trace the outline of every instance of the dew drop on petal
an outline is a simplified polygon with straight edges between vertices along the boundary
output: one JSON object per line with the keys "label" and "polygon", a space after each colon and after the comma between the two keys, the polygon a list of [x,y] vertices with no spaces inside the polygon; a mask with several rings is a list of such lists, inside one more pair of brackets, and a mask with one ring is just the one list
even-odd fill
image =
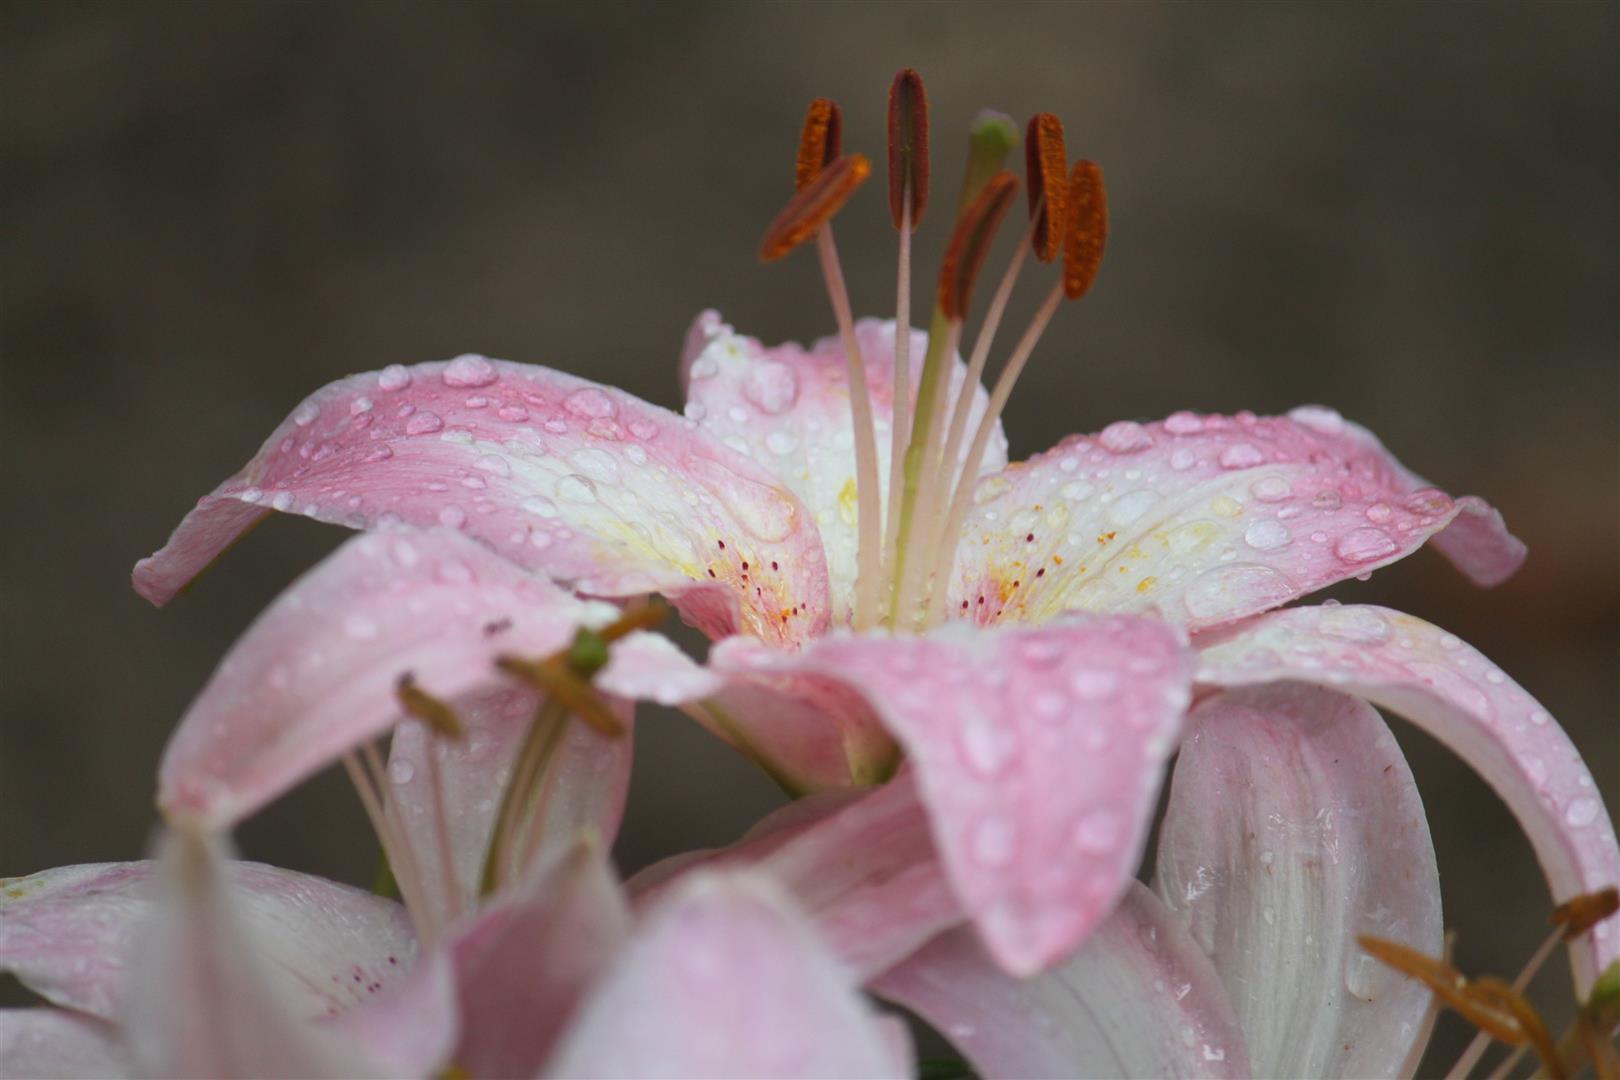
{"label": "dew drop on petal", "polygon": [[1600,806],[1596,800],[1585,796],[1581,796],[1572,801],[1566,809],[1565,818],[1566,823],[1572,827],[1583,827],[1593,822],[1599,816]]}
{"label": "dew drop on petal", "polygon": [[402,758],[397,758],[389,762],[388,769],[391,780],[398,785],[408,784],[414,779],[415,773],[414,765],[409,761]]}
{"label": "dew drop on petal", "polygon": [[1264,551],[1273,550],[1287,545],[1293,539],[1290,531],[1278,521],[1269,519],[1256,519],[1245,529],[1244,542],[1253,549]]}
{"label": "dew drop on petal", "polygon": [[1335,554],[1341,559],[1350,563],[1363,563],[1386,557],[1398,551],[1398,544],[1387,534],[1378,528],[1363,527],[1354,530],[1342,537],[1334,547]]}
{"label": "dew drop on petal", "polygon": [[474,467],[484,472],[501,477],[509,477],[511,473],[510,466],[506,459],[497,454],[485,454],[477,458],[473,463]]}
{"label": "dew drop on petal", "polygon": [[1015,752],[1014,742],[1008,733],[1004,731],[990,718],[974,711],[968,715],[961,728],[959,748],[964,762],[972,771],[982,776],[996,775],[1009,764]]}
{"label": "dew drop on petal", "polygon": [[1388,641],[1392,634],[1392,629],[1387,619],[1379,612],[1370,608],[1355,606],[1335,606],[1322,608],[1315,625],[1322,635],[1349,642],[1368,645],[1380,645]]}
{"label": "dew drop on petal", "polygon": [[1190,614],[1197,619],[1215,619],[1268,608],[1285,601],[1294,593],[1291,585],[1278,571],[1260,564],[1235,563],[1206,569],[1189,585],[1182,601]]}
{"label": "dew drop on petal", "polygon": [[293,411],[292,418],[295,424],[300,427],[308,427],[319,415],[319,407],[313,400],[305,400]]}
{"label": "dew drop on petal", "polygon": [[379,626],[376,620],[369,616],[361,614],[351,614],[345,618],[343,625],[344,633],[351,638],[358,640],[368,640],[376,637],[379,631]]}
{"label": "dew drop on petal", "polygon": [[1292,488],[1288,480],[1279,476],[1267,476],[1255,481],[1250,487],[1250,492],[1258,501],[1270,503],[1281,501],[1289,497],[1292,493]]}
{"label": "dew drop on petal", "polygon": [[605,451],[594,447],[589,447],[575,451],[569,455],[567,460],[578,472],[595,481],[606,483],[616,483],[619,479],[618,464],[612,455]]}
{"label": "dew drop on petal", "polygon": [[394,364],[386,367],[379,373],[378,384],[382,390],[391,392],[400,390],[409,386],[412,381],[412,373],[402,365]]}
{"label": "dew drop on petal", "polygon": [[603,390],[593,387],[587,387],[570,393],[564,400],[563,405],[566,410],[576,416],[591,419],[601,419],[613,417],[618,409],[612,400]]}
{"label": "dew drop on petal", "polygon": [[595,483],[587,477],[575,474],[571,474],[560,479],[555,490],[558,497],[569,501],[582,504],[595,502],[597,498],[597,489]]}
{"label": "dew drop on petal", "polygon": [[408,436],[417,436],[440,431],[444,425],[442,419],[434,412],[422,411],[410,416],[405,425],[404,430]]}
{"label": "dew drop on petal", "polygon": [[1119,421],[1109,425],[1099,435],[1097,441],[1100,446],[1112,453],[1121,454],[1143,450],[1152,444],[1152,436],[1142,425],[1133,421]]}
{"label": "dew drop on petal", "polygon": [[466,513],[460,506],[452,504],[439,509],[436,519],[443,525],[450,528],[460,528],[466,523]]}
{"label": "dew drop on petal", "polygon": [[1341,435],[1345,428],[1344,418],[1336,410],[1321,406],[1303,406],[1294,409],[1288,414],[1289,418],[1302,425],[1322,434],[1331,435]]}
{"label": "dew drop on petal", "polygon": [[1228,447],[1220,454],[1219,463],[1224,468],[1232,469],[1252,467],[1264,463],[1264,454],[1255,446],[1245,441]]}
{"label": "dew drop on petal", "polygon": [[972,852],[975,859],[987,866],[1003,866],[1014,858],[1016,842],[1015,831],[1010,821],[1002,815],[990,815],[980,821],[974,829],[972,839]]}
{"label": "dew drop on petal", "polygon": [[1122,828],[1119,816],[1110,810],[1100,809],[1085,814],[1076,825],[1073,834],[1073,842],[1076,848],[1086,853],[1098,855],[1112,853],[1120,842]]}
{"label": "dew drop on petal", "polygon": [[448,386],[456,388],[474,388],[486,386],[496,381],[498,376],[494,365],[485,357],[474,354],[464,354],[449,361],[442,373],[442,380]]}
{"label": "dew drop on petal", "polygon": [[1171,434],[1180,435],[1192,434],[1202,431],[1204,426],[1203,420],[1196,414],[1189,411],[1179,411],[1166,418],[1163,424],[1164,429]]}
{"label": "dew drop on petal", "polygon": [[500,407],[497,411],[497,415],[501,420],[515,423],[527,420],[529,416],[529,411],[524,405],[512,403]]}

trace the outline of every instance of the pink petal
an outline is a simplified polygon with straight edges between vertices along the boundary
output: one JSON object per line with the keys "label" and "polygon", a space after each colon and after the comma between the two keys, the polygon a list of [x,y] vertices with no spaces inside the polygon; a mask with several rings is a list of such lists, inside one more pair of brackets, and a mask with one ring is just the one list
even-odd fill
{"label": "pink petal", "polygon": [[1133,881],[1115,913],[1100,925],[1077,954],[1059,966],[1027,980],[1010,977],[989,958],[973,935],[961,930],[945,934],[872,984],[873,991],[918,1013],[955,1044],[984,1077],[1244,1077],[1251,1076],[1242,1032],[1217,974],[1191,937],[1150,891]]}
{"label": "pink petal", "polygon": [[928,817],[918,797],[914,773],[908,769],[890,783],[867,794],[829,793],[792,803],[763,820],[740,841],[724,849],[694,857],[678,856],[649,868],[629,883],[640,907],[676,886],[686,875],[726,867],[747,867],[782,884],[813,922],[831,950],[860,978],[889,968],[943,930],[965,919],[930,835]]}
{"label": "pink petal", "polygon": [[1395,738],[1373,708],[1359,699],[1295,682],[1215,694],[1193,710],[1172,779],[1170,801],[1158,842],[1156,891],[1214,963],[1241,1021],[1256,1076],[1395,1076],[1426,1041],[1430,994],[1424,986],[1376,963],[1357,943],[1363,933],[1391,939],[1433,956],[1444,952],[1439,874],[1421,799]]}
{"label": "pink petal", "polygon": [[[793,343],[767,349],[755,339],[738,334],[713,310],[700,313],[689,331],[681,364],[681,377],[687,392],[687,415],[711,435],[752,458],[796,494],[813,517],[826,547],[835,623],[847,624],[850,619],[857,558],[856,474],[847,363],[839,337],[817,340],[808,351]],[[895,322],[864,319],[855,328],[871,394],[882,490],[887,491],[894,405]],[[927,334],[910,330],[910,383],[905,406],[910,410],[927,346]],[[980,470],[993,471],[1006,465],[1006,440],[998,422]],[[982,387],[976,387],[971,422],[975,427],[989,398]],[[952,393],[959,392],[967,370],[958,358],[952,366]]]}
{"label": "pink petal", "polygon": [[1113,908],[1135,871],[1164,765],[1189,697],[1187,654],[1176,629],[1158,620],[1125,617],[1065,619],[1041,628],[1011,627],[985,631],[955,623],[927,637],[830,637],[793,655],[737,642],[722,644],[711,657],[714,669],[806,673],[842,680],[862,693],[908,751],[949,877],[998,961],[1015,974],[1029,975],[1065,956]]}
{"label": "pink petal", "polygon": [[480,911],[477,918],[453,931],[449,945],[459,977],[462,1035],[453,1060],[475,1076],[520,1077],[536,1076],[571,1017],[582,994],[610,964],[632,929],[629,909],[599,847],[585,844],[507,897]]}
{"label": "pink petal", "polygon": [[450,1060],[458,1040],[456,976],[451,958],[443,949],[436,949],[421,957],[400,986],[340,1015],[326,1019],[322,1024],[335,1032],[339,1039],[356,1044],[369,1060],[378,1064],[387,1076],[433,1076],[442,1064]]}
{"label": "pink petal", "polygon": [[[221,868],[244,932],[252,936],[268,961],[268,976],[297,1002],[298,1013],[311,1018],[347,1011],[400,983],[416,956],[416,941],[402,907],[388,900],[322,879],[256,863],[232,862]],[[50,1001],[107,1019],[119,1018],[127,1004],[127,961],[133,940],[153,909],[153,862],[71,865],[0,883],[0,967]]]}
{"label": "pink petal", "polygon": [[952,608],[982,623],[1002,618],[1044,620],[1067,608],[1109,612],[1153,610],[1194,630],[1230,622],[1400,559],[1440,532],[1441,550],[1481,585],[1498,583],[1522,563],[1524,547],[1481,500],[1470,497],[1454,501],[1407,471],[1366,431],[1327,409],[1305,407],[1283,417],[1174,415],[1156,424],[1116,423],[1095,436],[1073,436],[1047,452],[980,481],[976,506],[965,526],[952,588]]}
{"label": "pink petal", "polygon": [[794,641],[824,628],[827,616],[827,572],[819,538],[800,503],[765,470],[672,414],[618,391],[548,369],[469,357],[353,376],[322,388],[293,411],[243,470],[200,501],[162,550],[135,566],[135,588],[154,603],[165,603],[269,508],[361,529],[394,522],[460,528],[508,558],[599,596],[628,596],[660,591],[672,596],[685,615],[717,638],[741,629],[773,640]]}
{"label": "pink petal", "polygon": [[770,881],[750,875],[696,876],[656,906],[619,962],[590,994],[547,1071],[549,1075],[569,1077],[904,1077],[910,1075],[910,1060],[897,1059],[893,1030],[880,1023],[853,983],[788,899]]}
{"label": "pink petal", "polygon": [[[445,700],[474,699],[515,685],[492,666],[498,653],[540,656],[565,647],[581,624],[598,625],[617,614],[606,604],[581,602],[452,530],[402,530],[363,536],[349,541],[275,600],[232,649],[169,741],[160,772],[160,803],[170,815],[191,816],[220,827],[236,822],[359,743],[391,728],[401,718],[395,690],[401,676],[410,672],[424,689]],[[631,660],[641,656],[661,670],[671,665],[670,648],[645,635],[617,643],[615,652]],[[669,680],[684,693],[720,685],[689,664],[687,681]],[[458,784],[457,793],[476,800],[493,797]],[[629,740],[620,740],[611,752],[628,757]]]}
{"label": "pink petal", "polygon": [[[1200,640],[1199,682],[1234,687],[1289,680],[1323,683],[1402,715],[1444,742],[1489,783],[1517,817],[1538,856],[1556,901],[1620,882],[1620,856],[1613,827],[1589,772],[1571,741],[1540,705],[1478,652],[1438,628],[1409,615],[1369,606],[1332,606],[1279,611]],[[1596,975],[1620,955],[1620,919],[1609,918],[1571,950],[1582,993]]]}
{"label": "pink petal", "polygon": [[[312,988],[293,985],[277,973],[273,953],[297,950],[306,966],[331,970],[335,958],[322,951],[323,939],[331,934],[367,933],[370,927],[346,928],[268,939],[246,915],[240,893],[232,889],[214,841],[180,832],[164,838],[153,904],[135,937],[124,1020],[131,1057],[145,1075],[342,1077],[379,1074],[379,1067],[357,1042],[326,1026],[310,1022],[307,1013]],[[339,922],[328,912],[318,912],[320,926]]]}
{"label": "pink petal", "polygon": [[56,1078],[122,1077],[130,1075],[111,1025],[81,1014],[50,1008],[0,1009],[0,1077],[45,1080]]}

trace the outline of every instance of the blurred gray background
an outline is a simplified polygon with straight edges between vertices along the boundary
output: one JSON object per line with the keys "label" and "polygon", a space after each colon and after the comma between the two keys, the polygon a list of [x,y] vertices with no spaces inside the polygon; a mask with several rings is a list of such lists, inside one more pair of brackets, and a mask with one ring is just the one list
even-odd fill
{"label": "blurred gray background", "polygon": [[[161,543],[191,501],[236,469],[303,394],[345,373],[475,351],[561,367],[676,405],[675,357],[690,317],[706,305],[765,340],[815,338],[833,329],[810,256],[762,269],[753,254],[763,228],[788,195],[802,107],[815,94],[842,100],[848,146],[882,158],[885,87],[897,66],[916,65],[929,81],[940,192],[955,189],[963,128],[979,107],[1060,113],[1071,150],[1106,166],[1114,232],[1100,283],[1081,309],[1062,312],[1013,399],[1007,424],[1016,457],[1118,418],[1328,402],[1374,429],[1408,464],[1451,491],[1488,495],[1532,548],[1527,568],[1502,589],[1478,593],[1428,552],[1337,592],[1423,614],[1476,644],[1544,701],[1572,733],[1616,806],[1617,752],[1617,409],[1617,30],[1616,4],[1539,6],[1179,5],[200,5],[5,4],[0,42],[0,340],[1,520],[0,875],[142,854],[151,831],[154,768],[166,734],[231,641],[274,594],[341,538],[339,531],[285,518],[269,521],[167,611],[152,610],[128,588],[129,566]],[[1430,811],[1461,965],[1511,976],[1542,935],[1548,901],[1526,843],[1484,784],[1425,737],[1399,725]],[[729,841],[777,798],[769,784],[678,716],[647,714],[621,861],[628,870],[677,849]],[[243,828],[245,854],[357,882],[369,879],[375,851],[351,790],[328,774]],[[892,311],[893,237],[876,183],[840,219],[840,244],[858,309]],[[918,248],[924,281],[945,239],[936,214]],[[1445,1065],[1467,1031],[1446,1021],[1431,1061]],[[1541,983],[1555,1016],[1568,982]]]}

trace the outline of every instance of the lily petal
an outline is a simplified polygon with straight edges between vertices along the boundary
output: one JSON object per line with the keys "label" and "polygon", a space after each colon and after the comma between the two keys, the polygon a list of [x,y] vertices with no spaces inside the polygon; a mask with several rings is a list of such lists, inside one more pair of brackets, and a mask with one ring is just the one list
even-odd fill
{"label": "lily petal", "polygon": [[122,1077],[130,1075],[112,1025],[85,1015],[64,1010],[41,1008],[0,1009],[0,1077],[37,1080]]}
{"label": "lily petal", "polygon": [[1149,890],[1134,881],[1117,909],[1089,938],[1077,954],[1059,966],[1026,980],[1008,976],[988,957],[972,934],[959,930],[942,935],[904,963],[871,983],[871,990],[918,1013],[956,1045],[986,1078],[1059,1077],[1246,1077],[1251,1075],[1243,1035],[1219,977],[1190,935]]}
{"label": "lily petal", "polygon": [[[264,956],[269,978],[295,1002],[300,1015],[312,1018],[348,1011],[400,983],[416,956],[416,941],[403,908],[389,900],[326,880],[256,863],[230,862],[219,870],[237,908],[236,918]],[[124,1014],[128,997],[127,959],[136,936],[153,911],[155,864],[145,861],[63,867],[0,882],[0,967],[49,1001],[112,1021]]]}
{"label": "lily petal", "polygon": [[[160,770],[160,803],[167,813],[225,827],[256,810],[353,746],[394,726],[402,717],[395,690],[402,675],[411,674],[424,689],[445,700],[480,697],[513,686],[492,664],[499,653],[540,656],[567,647],[579,625],[600,625],[618,614],[610,605],[579,601],[456,532],[438,529],[367,534],[345,544],[276,599],[239,640],[189,710],[168,745]],[[648,634],[616,642],[614,655],[644,658],[662,672],[672,665],[671,649]],[[670,701],[720,685],[687,662],[684,677],[669,674]],[[620,738],[612,751],[628,758],[629,741]],[[628,724],[629,705],[616,706]],[[616,688],[603,672],[603,689]]]}
{"label": "lily petal", "polygon": [[1174,415],[1159,423],[1119,422],[1092,436],[1073,436],[1043,454],[980,481],[976,506],[964,529],[951,594],[954,609],[983,623],[1006,618],[1041,621],[1067,609],[1114,612],[1154,610],[1194,631],[1230,622],[1396,561],[1444,530],[1441,551],[1482,586],[1508,577],[1524,559],[1524,545],[1506,531],[1498,514],[1474,496],[1454,500],[1408,472],[1369,432],[1325,408],[1298,408],[1286,417]]}
{"label": "lily petal", "polygon": [[586,1001],[547,1071],[549,1075],[582,1078],[654,1075],[672,1077],[903,1077],[911,1075],[909,1060],[898,1059],[895,1040],[787,897],[765,878],[735,874],[705,874],[690,879],[653,909],[637,936]]}
{"label": "lily petal", "polygon": [[474,920],[453,932],[449,945],[459,977],[462,1036],[453,1060],[474,1076],[521,1077],[535,1076],[550,1054],[585,990],[609,965],[632,930],[629,908],[598,844],[588,842],[532,877],[513,894],[480,911]]}
{"label": "lily petal", "polygon": [[[712,309],[699,315],[688,332],[680,370],[687,398],[686,415],[714,437],[758,462],[794,493],[814,519],[826,549],[835,624],[849,624],[857,565],[857,485],[847,363],[839,336],[817,340],[808,350],[791,343],[767,349],[756,339],[738,334]],[[895,400],[894,360],[898,325],[892,320],[862,319],[855,324],[855,333],[867,375],[874,423],[881,490],[887,491]],[[910,411],[927,347],[927,333],[910,329],[910,384],[902,405]],[[1007,441],[998,421],[979,472],[1001,469],[1007,462]],[[983,386],[975,386],[969,431],[973,431],[989,401]],[[951,369],[951,394],[960,393],[967,367],[955,357]]]}
{"label": "lily petal", "polygon": [[1188,701],[1190,658],[1176,629],[1159,620],[1122,616],[1109,618],[1070,618],[1038,628],[1008,627],[985,630],[954,623],[924,637],[841,636],[818,641],[796,655],[738,642],[723,643],[710,656],[713,669],[807,673],[841,680],[862,694],[907,750],[949,876],[996,959],[1014,974],[1029,975],[1064,957],[1110,912],[1133,877],[1164,766]]}
{"label": "lily petal", "polygon": [[931,838],[928,818],[917,791],[914,771],[907,769],[889,784],[868,793],[832,792],[791,803],[761,821],[740,842],[715,852],[679,855],[648,868],[628,883],[639,908],[665,894],[687,875],[716,869],[747,867],[780,883],[810,918],[831,949],[857,977],[864,978],[888,969],[940,932],[966,919]]}
{"label": "lily petal", "polygon": [[1441,955],[1444,937],[1439,876],[1424,810],[1408,765],[1386,724],[1372,707],[1356,698],[1295,682],[1215,694],[1193,710],[1173,774],[1168,810],[1159,836],[1155,890],[1215,964],[1242,1024],[1256,1076],[1395,1076],[1426,1038],[1431,993],[1423,985],[1377,963],[1357,942],[1362,933],[1395,940],[1429,955]]}
{"label": "lily petal", "polygon": [[[275,976],[266,945],[241,913],[215,841],[181,831],[163,838],[156,893],[149,915],[135,936],[124,1028],[132,1060],[146,1075],[336,1077],[375,1075],[381,1070],[358,1043],[304,1017],[305,996]],[[297,945],[318,962],[317,941],[305,937]]]}
{"label": "lily petal", "polygon": [[[695,623],[717,638],[743,629],[770,640],[794,641],[826,627],[827,571],[819,537],[799,502],[767,472],[674,414],[614,389],[543,368],[467,356],[350,377],[320,389],[294,410],[242,471],[197,503],[162,550],[135,566],[134,587],[152,602],[163,604],[266,512],[279,509],[358,529],[394,522],[460,528],[521,566],[545,572],[584,593],[611,598],[663,591]],[[800,615],[785,621],[779,614],[794,607]]]}
{"label": "lily petal", "polygon": [[[1486,780],[1520,821],[1541,864],[1556,902],[1620,882],[1620,847],[1591,775],[1572,742],[1541,705],[1478,652],[1437,627],[1408,615],[1376,607],[1348,605],[1278,611],[1199,640],[1199,683],[1229,687],[1293,680],[1324,684],[1400,714],[1438,738]],[[1620,956],[1620,918],[1602,921],[1570,951],[1578,985],[1583,995],[1597,974]]]}

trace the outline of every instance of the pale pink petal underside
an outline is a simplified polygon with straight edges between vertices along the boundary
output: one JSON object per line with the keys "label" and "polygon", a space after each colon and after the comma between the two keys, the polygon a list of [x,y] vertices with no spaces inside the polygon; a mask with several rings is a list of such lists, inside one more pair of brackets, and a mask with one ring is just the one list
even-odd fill
{"label": "pale pink petal underside", "polygon": [[1394,1076],[1427,1038],[1428,988],[1377,963],[1357,942],[1362,933],[1393,940],[1429,955],[1441,955],[1444,935],[1438,870],[1421,799],[1394,736],[1373,708],[1357,698],[1304,684],[1292,683],[1218,693],[1193,710],[1172,777],[1169,805],[1158,842],[1155,890],[1215,964],[1241,1022],[1256,1076]]}
{"label": "pale pink petal underside", "polygon": [[718,669],[805,672],[842,680],[865,696],[906,749],[951,880],[997,959],[1015,974],[1030,974],[1064,957],[1113,908],[1135,870],[1163,770],[1188,700],[1189,658],[1177,631],[1162,621],[1123,616],[1107,618],[1069,618],[1040,628],[1010,627],[982,630],[954,623],[926,637],[831,637],[792,655],[732,642],[715,651],[713,663]]}
{"label": "pale pink petal underside", "polygon": [[738,843],[696,858],[677,856],[644,872],[629,883],[639,907],[670,890],[687,874],[723,867],[748,867],[781,883],[810,919],[833,952],[859,978],[886,970],[941,931],[966,919],[935,849],[927,816],[916,791],[915,775],[909,768],[893,781],[869,793],[829,793],[792,803],[763,820]]}
{"label": "pale pink petal underside", "polygon": [[402,983],[341,1014],[321,1021],[342,1040],[353,1044],[390,1076],[430,1076],[449,1060],[458,1040],[456,975],[450,956],[442,949],[435,949],[419,957]]}
{"label": "pale pink petal underside", "polygon": [[[686,415],[714,437],[755,460],[795,494],[812,515],[826,547],[835,623],[849,623],[857,564],[857,484],[847,362],[840,336],[825,337],[806,349],[791,343],[766,349],[756,339],[736,333],[714,310],[699,314],[688,333],[680,371],[687,394]],[[867,378],[875,428],[880,490],[887,492],[895,397],[896,323],[863,318],[854,328]],[[927,346],[927,334],[914,330],[910,332],[910,384],[905,407],[910,410]],[[1006,440],[998,421],[980,469],[990,472],[1006,465]],[[989,398],[982,387],[975,387],[970,434],[982,415]],[[959,359],[952,359],[951,392],[960,392],[967,370]]]}
{"label": "pale pink petal underside", "polygon": [[474,1076],[533,1077],[545,1063],[585,991],[606,970],[631,932],[629,907],[597,843],[576,844],[575,848],[451,931],[447,945],[454,958],[460,988],[461,1040],[453,1058]]}
{"label": "pale pink petal underside", "polygon": [[[160,771],[160,803],[167,812],[225,827],[257,809],[358,744],[391,728],[402,716],[396,696],[398,681],[408,673],[423,690],[449,701],[476,698],[515,685],[493,667],[499,653],[538,657],[568,646],[579,625],[600,625],[617,615],[611,605],[581,602],[453,530],[393,530],[356,537],[279,596],[233,647],[171,737]],[[646,651],[654,664],[669,665],[668,649],[643,639],[618,643],[617,650]],[[691,679],[669,685],[693,693],[719,684],[688,663]],[[477,801],[494,795],[466,792]]]}
{"label": "pale pink petal underside", "polygon": [[680,1077],[903,1077],[911,1075],[909,1060],[897,1060],[896,1040],[861,997],[853,981],[780,888],[764,878],[733,873],[695,875],[658,903],[618,962],[582,1004],[576,1020],[547,1069],[548,1075],[573,1078],[649,1076]]}
{"label": "pale pink petal underside", "polygon": [[1183,412],[1149,425],[1122,420],[1094,436],[1073,436],[1043,454],[982,479],[962,539],[950,593],[953,610],[983,623],[1005,618],[1044,620],[1066,609],[1157,612],[1196,631],[1269,609],[1405,557],[1438,532],[1442,551],[1480,584],[1497,584],[1521,564],[1525,547],[1504,529],[1500,516],[1475,497],[1454,500],[1407,471],[1370,433],[1323,408],[1301,408],[1284,417],[1198,415]]}
{"label": "pale pink petal underside", "polygon": [[166,602],[267,510],[287,511],[363,530],[393,522],[460,529],[522,566],[545,572],[585,593],[613,597],[663,592],[716,638],[740,630],[791,642],[826,626],[828,581],[820,540],[800,503],[764,469],[673,414],[617,390],[548,369],[465,356],[448,361],[353,376],[322,388],[298,406],[242,471],[201,500],[161,550],[135,567],[135,588],[154,603]]}
{"label": "pale pink petal underside", "polygon": [[[232,862],[220,870],[234,898],[240,923],[262,950],[272,980],[292,994],[302,1015],[316,1017],[346,1012],[399,984],[416,956],[416,941],[402,907],[371,894],[318,878],[256,863]],[[127,1005],[128,955],[139,927],[149,920],[153,901],[153,862],[73,865],[0,882],[0,967],[50,1001],[110,1020],[120,1017]]]}
{"label": "pale pink petal underside", "polygon": [[[1475,769],[1496,791],[1518,819],[1535,850],[1556,901],[1620,883],[1620,855],[1613,826],[1589,770],[1563,730],[1532,697],[1475,650],[1435,626],[1398,612],[1364,605],[1290,609],[1260,617],[1200,641],[1199,682],[1224,686],[1243,686],[1285,680],[1320,683],[1362,697],[1423,727]],[[1600,922],[1571,952],[1578,983],[1583,989],[1620,954],[1620,917]]]}
{"label": "pale pink petal underside", "polygon": [[1009,976],[992,961],[972,934],[959,930],[944,934],[904,963],[873,982],[871,990],[918,1013],[957,1046],[986,1080],[1043,1077],[1244,1077],[1251,1076],[1242,1033],[1218,976],[1195,942],[1149,890],[1134,881],[1117,909],[1089,938],[1079,952],[1059,966],[1026,980]]}
{"label": "pale pink petal underside", "polygon": [[104,1080],[130,1075],[112,1024],[67,1010],[41,1008],[0,1009],[0,1078],[7,1080]]}

